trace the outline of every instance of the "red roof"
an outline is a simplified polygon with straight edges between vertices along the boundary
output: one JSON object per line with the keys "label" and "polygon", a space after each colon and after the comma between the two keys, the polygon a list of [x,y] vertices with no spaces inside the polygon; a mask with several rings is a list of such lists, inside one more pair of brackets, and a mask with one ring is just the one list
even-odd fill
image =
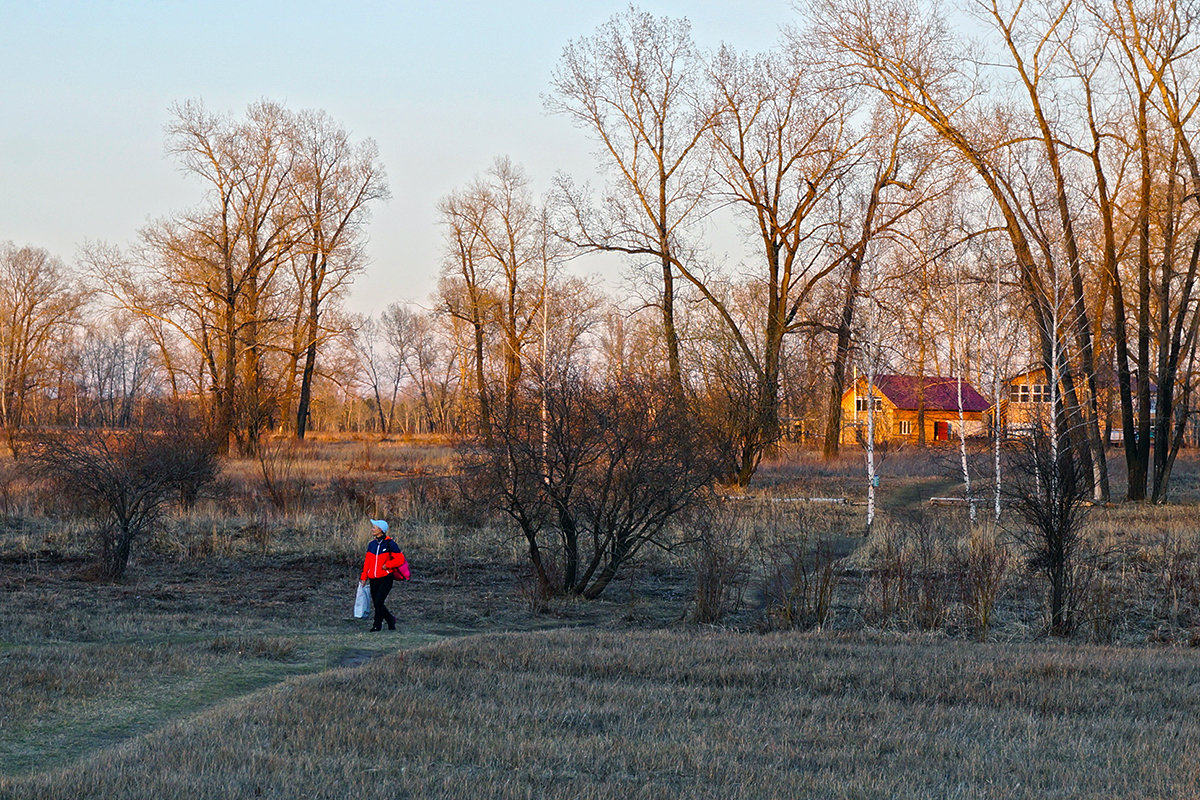
{"label": "red roof", "polygon": [[[925,410],[955,411],[959,410],[958,389],[960,378],[935,376],[878,375],[874,379],[874,387],[900,410],[917,410],[923,386]],[[962,411],[967,412],[982,412],[988,410],[992,404],[966,380],[962,380]]]}

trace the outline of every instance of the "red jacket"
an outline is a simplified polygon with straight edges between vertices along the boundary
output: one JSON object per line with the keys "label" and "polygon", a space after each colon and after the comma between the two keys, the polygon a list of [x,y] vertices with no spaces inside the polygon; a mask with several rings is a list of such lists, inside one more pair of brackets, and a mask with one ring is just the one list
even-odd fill
{"label": "red jacket", "polygon": [[360,577],[360,582],[372,578],[380,578],[385,577],[400,569],[406,562],[405,557],[394,540],[386,536],[382,539],[373,539],[369,542]]}

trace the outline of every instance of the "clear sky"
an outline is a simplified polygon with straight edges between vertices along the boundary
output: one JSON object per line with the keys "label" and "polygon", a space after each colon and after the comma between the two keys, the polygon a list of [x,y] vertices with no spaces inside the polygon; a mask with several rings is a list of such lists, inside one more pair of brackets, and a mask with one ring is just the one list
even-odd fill
{"label": "clear sky", "polygon": [[[99,240],[126,247],[148,221],[196,204],[202,189],[163,155],[163,131],[172,103],[200,98],[210,110],[242,115],[248,103],[267,98],[293,109],[324,108],[357,139],[371,137],[378,143],[393,197],[375,209],[370,229],[370,264],[352,291],[349,306],[354,311],[375,312],[397,299],[424,302],[436,286],[442,242],[435,211],[437,200],[487,168],[498,154],[522,164],[540,191],[558,170],[588,178],[593,148],[583,132],[564,119],[545,115],[541,99],[564,44],[589,33],[627,5],[621,2],[310,2],[226,1],[0,0],[0,239],[42,247],[71,263],[83,241]],[[724,42],[744,50],[764,50],[776,44],[781,26],[796,19],[791,0],[744,2],[649,0],[638,6],[657,15],[689,18],[698,45],[707,50]]]}

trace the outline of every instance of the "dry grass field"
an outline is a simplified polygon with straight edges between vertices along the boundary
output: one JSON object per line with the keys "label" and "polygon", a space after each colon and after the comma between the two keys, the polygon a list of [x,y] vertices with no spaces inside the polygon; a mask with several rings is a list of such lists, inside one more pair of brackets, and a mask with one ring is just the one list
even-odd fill
{"label": "dry grass field", "polygon": [[[861,497],[860,463],[851,456],[831,466],[800,455],[767,466],[750,499],[729,502],[707,524],[736,559],[716,574],[732,586],[717,622],[697,625],[697,571],[705,566],[694,551],[656,555],[627,573],[597,602],[537,601],[518,545],[498,529],[480,526],[454,499],[448,452],[439,444],[329,439],[271,453],[266,460],[227,463],[218,490],[144,542],[122,583],[100,583],[89,578],[84,525],[54,520],[55,505],[9,468],[0,485],[0,678],[0,798],[409,797],[1200,797],[1200,587],[1200,472],[1192,459],[1179,465],[1180,500],[1169,506],[1096,508],[1088,523],[1096,554],[1076,636],[1066,643],[1042,638],[1041,586],[1017,556],[1000,575],[991,623],[981,631],[970,592],[956,576],[970,554],[960,509],[930,511],[923,501],[959,489],[940,461],[902,452],[885,461],[881,524],[865,538],[860,505],[800,502],[800,497]],[[401,630],[373,634],[349,613],[369,515],[386,515],[413,565],[415,579],[392,594]],[[779,575],[816,574],[828,562],[828,612],[817,621],[804,594],[780,614]]]}
{"label": "dry grass field", "polygon": [[1186,798],[1200,796],[1200,717],[1196,714],[1200,667],[1193,653],[1038,644],[984,645],[914,639],[816,637],[800,634],[749,635],[687,631],[625,632],[577,630],[473,636],[383,656],[360,666],[293,679],[175,722],[83,761],[1,784],[0,789],[11,798],[399,798],[662,798],[901,797],[942,798]]}

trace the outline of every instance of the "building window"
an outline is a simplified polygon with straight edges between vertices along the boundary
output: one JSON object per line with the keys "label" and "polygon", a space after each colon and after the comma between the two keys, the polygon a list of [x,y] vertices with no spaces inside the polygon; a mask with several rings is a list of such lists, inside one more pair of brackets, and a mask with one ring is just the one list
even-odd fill
{"label": "building window", "polygon": [[904,436],[909,436],[912,432],[912,424],[910,420],[900,420],[898,423],[898,434]]}
{"label": "building window", "polygon": [[[867,403],[869,398],[862,396],[856,396],[856,412],[866,412],[868,409]],[[876,397],[874,400],[874,410],[878,412],[882,410],[882,404],[880,398]]]}
{"label": "building window", "polygon": [[1010,386],[1010,397],[1013,403],[1051,403],[1051,387],[1047,384],[1020,384]]}

